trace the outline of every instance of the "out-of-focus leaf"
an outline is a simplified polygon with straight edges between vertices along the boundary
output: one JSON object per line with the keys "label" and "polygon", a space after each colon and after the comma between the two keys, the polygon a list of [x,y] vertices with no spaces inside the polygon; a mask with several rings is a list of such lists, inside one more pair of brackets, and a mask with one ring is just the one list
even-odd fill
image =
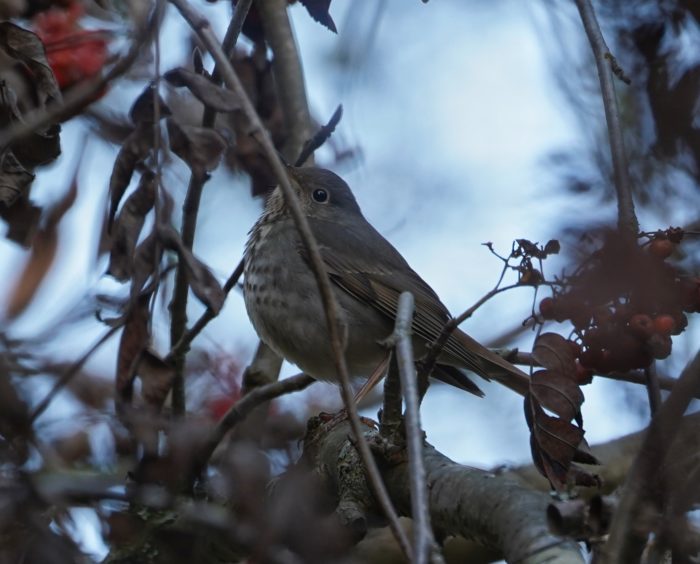
{"label": "out-of-focus leaf", "polygon": [[50,100],[61,100],[61,94],[55,78],[47,61],[43,44],[37,35],[25,29],[6,21],[0,23],[0,44],[8,54],[21,61],[28,66],[34,76],[39,103],[42,107]]}
{"label": "out-of-focus leaf", "polygon": [[0,217],[8,223],[8,231],[6,235],[8,239],[28,248],[35,236],[41,215],[41,208],[32,204],[27,197],[23,197],[17,201],[9,208],[0,204]]}
{"label": "out-of-focus leaf", "polygon": [[[3,372],[0,376],[0,435],[7,440],[12,442],[18,458],[16,462],[23,463],[28,455],[27,443],[26,439],[31,437],[32,430],[30,416],[27,404],[19,395],[8,374]],[[15,442],[15,438],[20,439]]]}
{"label": "out-of-focus leaf", "polygon": [[143,350],[137,370],[137,373],[142,382],[142,394],[146,404],[158,410],[161,408],[171,388],[175,373],[174,366],[170,363],[166,362],[150,349]]}
{"label": "out-of-focus leaf", "polygon": [[108,220],[108,226],[111,232],[113,221],[121,199],[131,180],[136,165],[145,159],[153,145],[154,135],[153,124],[144,122],[139,124],[124,142],[116,158],[110,179],[109,189],[111,202]]}
{"label": "out-of-focus leaf", "polygon": [[216,85],[206,77],[184,68],[180,67],[165,73],[164,78],[171,84],[176,87],[187,87],[197,99],[198,99],[205,105],[219,112],[228,112],[240,109],[241,106],[238,98],[232,91]]}
{"label": "out-of-focus leaf", "polygon": [[137,368],[143,352],[149,345],[149,330],[148,332],[150,294],[144,294],[135,301],[129,313],[128,318],[121,336],[118,352],[116,378],[115,382],[117,405],[118,407],[131,403],[133,396],[133,383]]}
{"label": "out-of-focus leaf", "polygon": [[180,260],[186,267],[189,275],[189,284],[192,290],[199,300],[216,314],[220,311],[225,299],[225,293],[211,271],[184,246],[179,234],[169,225],[159,225],[158,230],[158,235],[164,246],[177,252]]}
{"label": "out-of-focus leaf", "polygon": [[329,12],[331,0],[299,0],[305,6],[310,16],[316,21],[326,27],[332,32],[337,33],[337,28]]}
{"label": "out-of-focus leaf", "polygon": [[58,225],[65,214],[74,204],[77,194],[77,170],[70,187],[64,196],[49,212],[44,227],[39,230],[32,241],[32,248],[30,256],[9,297],[6,315],[9,319],[15,318],[24,311],[30,303],[53,263],[58,243]]}
{"label": "out-of-focus leaf", "polygon": [[[155,85],[149,84],[137,98],[130,109],[129,116],[132,122],[137,125],[143,123],[153,124],[156,120],[155,103]],[[162,98],[158,94],[159,110],[158,120],[171,116],[171,111]]]}
{"label": "out-of-focus leaf", "polygon": [[154,206],[156,194],[156,185],[154,172],[147,171],[142,174],[139,186],[127,199],[116,221],[108,271],[114,278],[122,282],[127,280],[131,277],[133,270],[134,252],[136,244],[144,223],[146,215]]}
{"label": "out-of-focus leaf", "polygon": [[22,164],[17,160],[12,152],[7,152],[3,157],[0,166],[0,205],[8,206],[12,206],[19,197],[28,193],[29,187],[34,179],[34,175],[26,170]]}
{"label": "out-of-focus leaf", "polygon": [[175,154],[188,164],[193,173],[201,175],[216,168],[218,164],[223,151],[227,148],[228,143],[222,135],[213,129],[187,125],[179,124],[172,118],[168,118],[167,125],[171,148]]}

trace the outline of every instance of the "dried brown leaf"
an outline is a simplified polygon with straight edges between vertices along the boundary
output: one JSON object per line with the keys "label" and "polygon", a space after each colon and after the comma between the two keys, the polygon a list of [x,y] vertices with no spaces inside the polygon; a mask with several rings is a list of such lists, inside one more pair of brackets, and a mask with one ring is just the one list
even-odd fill
{"label": "dried brown leaf", "polygon": [[158,236],[163,245],[177,252],[180,260],[186,267],[189,275],[189,284],[196,297],[205,305],[216,314],[221,310],[225,299],[225,294],[221,286],[206,265],[194,256],[183,244],[179,234],[169,225],[159,225],[158,230]]}
{"label": "dried brown leaf", "polygon": [[164,78],[172,85],[176,87],[187,87],[193,95],[205,105],[218,112],[230,112],[241,108],[240,100],[232,91],[221,87],[215,84],[208,78],[200,74],[181,67],[166,72]]}
{"label": "dried brown leaf", "polygon": [[152,124],[158,120],[165,118],[171,115],[171,111],[160,95],[157,96],[158,104],[158,114],[156,117],[156,100],[155,85],[150,83],[135,100],[130,110],[129,115],[132,122],[136,125],[144,123]]}
{"label": "dried brown leaf", "polygon": [[132,278],[131,295],[136,296],[141,292],[147,280],[156,272],[161,260],[163,252],[163,248],[159,240],[155,226],[152,231],[137,247],[134,256]]}
{"label": "dried brown leaf", "polygon": [[584,400],[584,396],[579,387],[573,380],[555,371],[542,370],[534,373],[530,382],[530,392],[541,406],[567,421],[574,419],[581,420],[580,408]]}
{"label": "dried brown leaf", "polygon": [[170,117],[166,122],[170,143],[170,147],[174,153],[187,163],[194,174],[201,175],[216,168],[223,152],[228,146],[226,139],[219,133],[212,129],[189,125],[179,124]]}
{"label": "dried brown leaf", "polygon": [[590,464],[599,463],[593,456],[580,449],[585,445],[583,429],[563,419],[547,415],[542,408],[537,400],[531,393],[525,397],[525,413],[527,422],[531,432],[530,442],[533,460],[540,473],[545,476],[556,490],[561,491],[571,484],[588,485],[595,483],[595,478],[585,471],[573,465],[574,461]]}
{"label": "dried brown leaf", "polygon": [[324,26],[332,32],[337,33],[337,28],[329,12],[331,0],[300,0],[301,4],[305,6],[310,16],[316,21]]}
{"label": "dried brown leaf", "polygon": [[136,165],[144,160],[152,148],[154,139],[153,130],[153,124],[147,123],[140,123],[124,142],[116,158],[110,179],[109,191],[111,201],[108,222],[110,231],[120,202],[131,180]]}
{"label": "dried brown leaf", "polygon": [[108,273],[118,280],[123,282],[129,279],[133,273],[134,251],[147,214],[155,205],[156,191],[155,173],[146,170],[142,175],[138,188],[127,199],[115,223]]}
{"label": "dried brown leaf", "polygon": [[9,22],[0,22],[0,44],[8,54],[27,65],[32,72],[39,104],[43,106],[50,100],[61,100],[60,90],[46,58],[44,45],[36,34]]}
{"label": "dried brown leaf", "polygon": [[561,373],[563,375],[573,377],[576,371],[575,359],[573,349],[567,340],[563,337],[555,333],[543,333],[536,340],[532,353],[534,358],[540,365],[549,370]]}

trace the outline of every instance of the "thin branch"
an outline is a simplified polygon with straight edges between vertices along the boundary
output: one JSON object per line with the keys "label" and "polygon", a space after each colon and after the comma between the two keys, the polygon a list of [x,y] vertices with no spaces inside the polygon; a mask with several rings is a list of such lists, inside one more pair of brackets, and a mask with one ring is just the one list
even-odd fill
{"label": "thin branch", "polygon": [[[184,416],[186,409],[184,374],[187,343],[180,345],[185,336],[187,321],[187,307],[189,284],[187,268],[179,261],[170,309],[171,313],[171,346],[174,352],[172,359],[175,373],[172,388],[172,404],[173,414],[180,417]],[[190,251],[193,247],[198,215],[203,188],[209,177],[207,173],[197,174],[192,171],[182,211],[182,224],[181,233],[183,246]],[[233,52],[251,2],[247,0],[238,3],[226,33],[222,49],[227,64]],[[202,118],[202,127],[213,127],[216,117],[216,111],[205,106]],[[217,61],[212,79],[220,80],[221,72],[221,64]]]}
{"label": "thin branch", "polygon": [[628,166],[618,106],[613,81],[613,58],[603,36],[590,0],[575,0],[584,28],[592,49],[596,64],[599,77],[607,125],[614,172],[614,179],[618,205],[618,228],[634,241],[639,230],[639,226],[634,207],[631,182],[629,175]]}
{"label": "thin branch", "polygon": [[[210,321],[216,317],[216,313],[208,307],[194,325],[188,330],[171,350],[168,354],[165,360],[170,361],[175,357],[181,354],[186,353],[192,341],[197,337]],[[224,293],[227,297],[228,294],[236,284],[243,273],[244,263],[242,259],[236,267],[223,286]]]}
{"label": "thin branch", "polygon": [[239,423],[245,419],[255,408],[265,402],[286,394],[302,390],[316,381],[306,374],[299,374],[294,376],[258,387],[254,389],[244,396],[229,409],[220,421],[211,436],[202,450],[199,461],[200,468],[204,467],[218,445],[226,435],[230,431]]}
{"label": "thin branch", "polygon": [[395,351],[398,363],[400,379],[406,406],[405,420],[410,479],[411,501],[411,514],[413,519],[414,547],[413,551],[415,564],[424,564],[431,560],[441,562],[442,558],[437,549],[431,526],[428,498],[426,472],[423,457],[423,433],[420,421],[420,412],[417,385],[417,376],[411,338],[411,328],[415,306],[413,295],[409,292],[403,292],[399,297],[394,333],[392,337],[395,342]]}
{"label": "thin branch", "polygon": [[657,471],[665,462],[669,450],[678,431],[685,412],[690,402],[700,391],[700,350],[691,362],[687,364],[668,398],[661,406],[652,420],[645,435],[642,445],[632,465],[621,497],[619,506],[611,525],[609,539],[601,554],[601,562],[610,563],[637,561],[646,542],[647,532],[638,530],[636,517],[642,514],[646,503],[654,503],[650,496],[653,483],[658,483]]}
{"label": "thin branch", "polygon": [[384,381],[383,394],[383,401],[380,422],[381,420],[380,429],[381,434],[389,439],[394,436],[401,424],[402,410],[401,382],[395,352],[390,350],[390,358],[388,371]]}
{"label": "thin branch", "polygon": [[[603,374],[594,372],[594,376],[614,380],[643,385],[646,386],[648,381],[644,372],[640,371],[632,371],[623,373],[615,372]],[[513,363],[528,366],[538,366],[531,353],[522,351],[512,352],[505,352],[501,351],[493,351]],[[656,378],[660,390],[669,391],[673,390],[676,383],[677,379],[668,376],[656,374]],[[695,397],[700,399],[700,393]]]}
{"label": "thin branch", "polygon": [[124,325],[124,320],[112,327],[91,347],[60,376],[50,391],[44,398],[35,408],[31,414],[28,423],[33,424],[41,414],[45,411],[56,396],[78,373],[93,353],[100,347]]}
{"label": "thin branch", "polygon": [[302,67],[287,11],[288,0],[256,0],[256,6],[262,22],[266,40],[270,47],[274,56],[272,65],[277,91],[285,122],[288,137],[282,152],[286,159],[291,162],[299,155],[305,143],[311,136],[312,119],[309,112]]}
{"label": "thin branch", "polygon": [[337,372],[340,380],[342,397],[350,420],[357,446],[366,469],[375,494],[404,553],[410,558],[411,549],[383,483],[378,468],[363,434],[363,428],[353,401],[353,391],[351,385],[340,334],[338,308],[319,249],[282,162],[268,133],[265,129],[242,84],[212,32],[208,23],[189,4],[186,0],[170,0],[202,41],[218,65],[221,65],[225,85],[236,94],[241,103],[242,110],[250,121],[253,131],[257,132],[264,153],[269,162],[282,191],[288,208],[304,245],[308,252],[324,309]]}
{"label": "thin branch", "polygon": [[653,363],[644,370],[651,414],[652,418],[658,410],[662,402],[660,390],[660,384],[656,369],[655,363]]}

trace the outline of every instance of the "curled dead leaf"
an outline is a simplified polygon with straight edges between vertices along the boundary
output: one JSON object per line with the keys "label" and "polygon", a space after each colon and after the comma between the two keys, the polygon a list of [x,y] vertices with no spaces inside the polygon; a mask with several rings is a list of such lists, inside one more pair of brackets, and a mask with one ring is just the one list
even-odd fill
{"label": "curled dead leaf", "polygon": [[218,112],[229,112],[240,109],[241,105],[239,99],[232,91],[216,85],[208,78],[200,73],[197,73],[181,67],[166,72],[164,77],[169,83],[175,87],[185,87],[189,89],[192,94],[206,106]]}
{"label": "curled dead leaf", "polygon": [[187,163],[194,174],[201,176],[217,167],[223,152],[228,146],[227,140],[218,132],[212,129],[189,125],[179,124],[172,118],[168,118],[166,122],[170,143],[170,147],[175,154]]}
{"label": "curled dead leaf", "polygon": [[179,259],[186,267],[189,277],[189,284],[196,297],[215,314],[219,313],[225,300],[225,294],[221,286],[207,266],[194,256],[183,244],[179,234],[169,225],[158,225],[158,236],[164,246],[177,252]]}
{"label": "curled dead leaf", "polygon": [[109,185],[110,201],[110,207],[108,221],[108,227],[110,231],[120,202],[131,180],[135,167],[146,158],[153,145],[154,135],[154,125],[150,123],[140,123],[124,142],[117,156],[112,172]]}
{"label": "curled dead leaf", "polygon": [[129,279],[133,273],[134,257],[134,251],[147,214],[155,205],[156,189],[155,174],[151,171],[146,171],[142,174],[138,188],[127,199],[115,223],[108,273],[118,280],[123,282]]}

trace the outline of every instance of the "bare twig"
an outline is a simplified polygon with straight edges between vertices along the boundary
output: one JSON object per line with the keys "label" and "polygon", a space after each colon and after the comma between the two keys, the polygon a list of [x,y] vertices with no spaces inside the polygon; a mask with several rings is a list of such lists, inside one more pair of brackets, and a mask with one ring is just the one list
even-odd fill
{"label": "bare twig", "polygon": [[618,206],[618,228],[634,241],[639,229],[638,221],[635,212],[630,179],[618,106],[613,81],[613,58],[602,34],[593,8],[590,0],[575,0],[584,28],[593,51],[599,77],[609,137],[614,173],[614,177]]}
{"label": "bare twig", "polygon": [[277,90],[285,121],[288,138],[282,151],[286,159],[291,162],[299,155],[305,142],[311,137],[311,119],[308,107],[303,73],[287,11],[288,4],[287,0],[256,0],[256,6],[262,22],[266,40],[270,47],[274,56],[272,68],[277,86]]}
{"label": "bare twig", "polygon": [[169,0],[179,11],[205,45],[218,65],[221,65],[224,82],[239,98],[243,111],[252,124],[252,128],[258,135],[263,150],[279,183],[289,210],[303,243],[309,254],[312,268],[326,315],[329,334],[337,372],[341,383],[341,393],[348,414],[359,451],[368,474],[368,478],[376,496],[404,553],[410,558],[412,551],[383,483],[378,468],[363,434],[363,428],[353,401],[353,395],[340,334],[338,308],[320,252],[294,190],[291,185],[286,169],[238,77],[206,21],[184,0]]}
{"label": "bare twig", "polygon": [[[168,354],[165,360],[170,361],[177,355],[187,352],[190,344],[216,315],[214,311],[209,308],[207,308],[194,325],[188,330],[171,350]],[[227,295],[236,284],[243,272],[244,263],[242,259],[236,267],[225,283],[223,287],[224,294]]]}
{"label": "bare twig", "polygon": [[56,396],[70,381],[74,377],[75,377],[93,353],[119,330],[123,325],[124,321],[111,327],[101,338],[64,372],[56,382],[50,391],[38,405],[34,409],[30,416],[29,421],[32,425],[41,414],[45,411]]}
{"label": "bare twig", "polygon": [[[171,337],[172,357],[175,373],[172,390],[172,407],[174,416],[183,416],[186,410],[184,377],[185,357],[188,342],[179,345],[184,341],[187,321],[186,313],[189,287],[187,270],[184,264],[178,263],[175,285],[171,306]],[[190,251],[193,247],[199,208],[204,185],[208,178],[206,174],[197,174],[192,171],[182,212],[182,225],[181,234],[184,247]],[[222,48],[226,63],[233,52],[244,21],[250,7],[251,1],[247,0],[238,3],[226,33]],[[216,118],[216,111],[205,106],[202,118],[202,127],[212,127]],[[212,79],[220,80],[221,72],[220,63],[216,62]],[[208,319],[201,326],[207,325]]]}
{"label": "bare twig", "polygon": [[647,532],[638,530],[636,517],[641,514],[646,504],[655,502],[650,497],[652,482],[658,481],[657,470],[663,466],[670,447],[679,428],[684,414],[690,402],[700,391],[700,352],[698,352],[690,363],[686,366],[666,401],[662,404],[650,423],[641,447],[632,465],[621,497],[619,506],[610,528],[610,537],[603,550],[600,561],[606,563],[628,562],[637,561],[642,549],[646,543]]}
{"label": "bare twig", "polygon": [[411,338],[411,328],[414,310],[414,298],[410,292],[403,292],[399,298],[394,332],[392,338],[395,342],[395,353],[397,358],[401,383],[406,406],[405,422],[409,465],[412,515],[414,526],[413,563],[423,564],[429,561],[441,562],[442,558],[437,549],[430,522],[426,474],[423,457],[423,433],[420,421],[420,411],[417,386],[417,377]]}
{"label": "bare twig", "polygon": [[656,369],[655,363],[653,363],[643,371],[645,376],[651,415],[653,417],[657,411],[662,402],[660,390],[660,384]]}
{"label": "bare twig", "polygon": [[383,394],[383,401],[380,420],[380,431],[382,435],[388,438],[392,437],[401,425],[402,407],[401,384],[395,352],[390,350],[390,358],[388,371],[384,381]]}
{"label": "bare twig", "polygon": [[294,376],[258,387],[251,391],[232,406],[223,417],[218,424],[212,435],[202,450],[199,461],[201,469],[205,465],[225,435],[248,416],[254,408],[265,402],[286,394],[302,390],[316,381],[309,376],[302,373]]}

